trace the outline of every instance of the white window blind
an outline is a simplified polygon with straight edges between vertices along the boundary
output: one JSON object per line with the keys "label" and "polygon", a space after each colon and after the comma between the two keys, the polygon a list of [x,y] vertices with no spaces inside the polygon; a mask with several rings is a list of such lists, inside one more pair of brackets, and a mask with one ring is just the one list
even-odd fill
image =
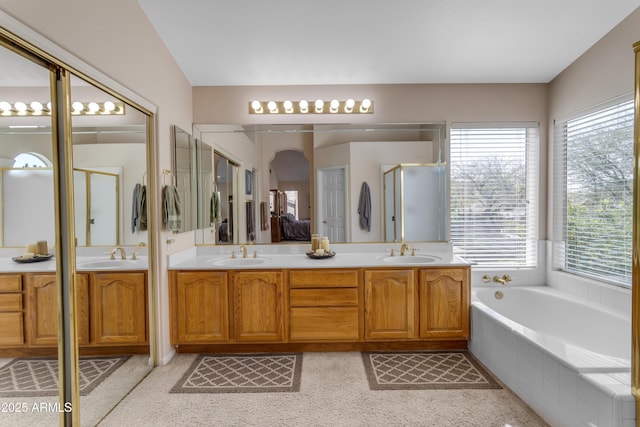
{"label": "white window blind", "polygon": [[535,267],[537,263],[538,183],[538,159],[539,131],[537,123],[481,125],[477,124],[454,124],[451,130],[451,235],[453,244],[460,256],[477,263],[479,267]]}
{"label": "white window blind", "polygon": [[585,115],[558,123],[555,127],[554,178],[554,239],[559,240],[557,236],[562,236],[562,243],[554,245],[554,265],[565,271],[623,285],[631,285],[633,182],[633,121],[634,115],[633,100],[618,103]]}

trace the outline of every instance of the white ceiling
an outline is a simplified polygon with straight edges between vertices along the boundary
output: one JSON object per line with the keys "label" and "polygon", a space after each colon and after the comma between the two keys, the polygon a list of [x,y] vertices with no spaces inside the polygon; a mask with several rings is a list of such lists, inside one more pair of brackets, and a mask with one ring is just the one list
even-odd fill
{"label": "white ceiling", "polygon": [[282,85],[428,83],[547,83],[640,5],[640,0],[321,0],[137,0],[143,9],[192,85]]}

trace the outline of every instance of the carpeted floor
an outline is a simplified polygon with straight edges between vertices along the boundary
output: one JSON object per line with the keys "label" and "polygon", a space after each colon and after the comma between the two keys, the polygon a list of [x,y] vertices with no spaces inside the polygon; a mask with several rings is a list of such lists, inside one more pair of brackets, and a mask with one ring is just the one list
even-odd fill
{"label": "carpeted floor", "polygon": [[179,354],[167,365],[155,368],[112,412],[100,422],[99,427],[172,426],[333,426],[426,426],[531,427],[546,426],[545,422],[507,388],[493,389],[370,390],[361,354],[357,352],[340,353],[305,353],[299,392],[247,393],[171,393],[172,388],[193,364],[199,355]]}

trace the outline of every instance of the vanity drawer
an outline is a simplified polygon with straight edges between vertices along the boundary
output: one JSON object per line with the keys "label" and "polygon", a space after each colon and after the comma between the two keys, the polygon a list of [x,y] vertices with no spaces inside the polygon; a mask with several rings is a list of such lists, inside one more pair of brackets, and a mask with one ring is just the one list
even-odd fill
{"label": "vanity drawer", "polygon": [[359,338],[358,317],[358,307],[301,307],[301,308],[290,308],[290,338],[292,341],[299,340],[355,340]]}
{"label": "vanity drawer", "polygon": [[0,312],[11,312],[22,311],[22,293],[14,293],[12,294],[0,294]]}
{"label": "vanity drawer", "polygon": [[332,306],[358,306],[358,288],[335,288],[333,289],[290,289],[290,306],[295,307],[309,307]]}
{"label": "vanity drawer", "polygon": [[291,288],[315,288],[338,287],[357,287],[359,280],[359,274],[358,270],[339,270],[325,269],[327,270],[295,271],[290,271],[289,282]]}
{"label": "vanity drawer", "polygon": [[19,274],[8,274],[6,275],[0,275],[0,292],[22,292],[22,276]]}

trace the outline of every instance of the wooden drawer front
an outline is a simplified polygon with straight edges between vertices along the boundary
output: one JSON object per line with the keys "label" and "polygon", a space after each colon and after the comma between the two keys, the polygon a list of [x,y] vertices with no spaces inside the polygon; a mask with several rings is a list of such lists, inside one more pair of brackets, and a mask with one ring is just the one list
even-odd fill
{"label": "wooden drawer front", "polygon": [[313,271],[291,271],[289,278],[291,288],[314,288],[337,287],[358,287],[358,270],[315,270]]}
{"label": "wooden drawer front", "polygon": [[0,275],[0,292],[18,292],[22,291],[22,279],[20,274],[11,274],[9,275]]}
{"label": "wooden drawer front", "polygon": [[290,340],[355,340],[359,338],[358,333],[358,307],[315,307],[313,308],[290,308],[290,316],[291,314],[290,323],[291,327],[290,336]]}
{"label": "wooden drawer front", "polygon": [[0,294],[0,312],[22,312],[22,293],[15,293],[13,294]]}
{"label": "wooden drawer front", "polygon": [[20,345],[24,344],[23,321],[23,314],[20,312],[16,312],[12,313],[0,313],[0,345]]}
{"label": "wooden drawer front", "polygon": [[290,290],[290,306],[295,307],[315,307],[338,306],[358,306],[358,288],[337,288],[335,289],[294,289]]}

